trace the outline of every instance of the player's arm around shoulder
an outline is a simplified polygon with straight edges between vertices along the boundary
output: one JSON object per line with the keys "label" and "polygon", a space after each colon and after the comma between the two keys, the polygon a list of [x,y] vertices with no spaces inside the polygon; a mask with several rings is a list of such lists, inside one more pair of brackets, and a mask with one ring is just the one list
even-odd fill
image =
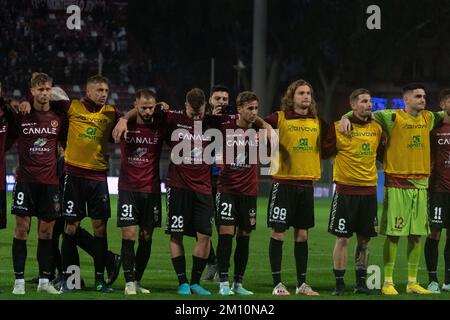
{"label": "player's arm around shoulder", "polygon": [[265,121],[273,127],[271,128],[277,129],[278,127],[278,117],[279,112],[283,112],[281,111],[277,111],[264,117],[264,121]]}
{"label": "player's arm around shoulder", "polygon": [[440,111],[436,112],[426,111],[430,113],[431,121],[432,125],[430,131],[435,128],[438,124],[444,117],[444,111]]}
{"label": "player's arm around shoulder", "polygon": [[389,134],[391,132],[396,116],[397,110],[395,109],[387,109],[383,110],[379,110],[372,112],[372,119],[373,119],[381,126],[382,130]]}
{"label": "player's arm around shoulder", "polygon": [[381,125],[377,122],[373,120],[372,119],[372,124],[374,127],[376,131],[377,136],[377,140],[379,144],[382,144],[384,138],[385,139],[387,137],[387,133],[383,131],[383,129]]}
{"label": "player's arm around shoulder", "polygon": [[276,143],[278,137],[277,133],[269,122],[265,121],[264,119],[257,115],[255,121],[254,125],[257,130],[258,130],[258,134],[260,138],[264,138],[266,135],[268,140],[270,142]]}
{"label": "player's arm around shoulder", "polygon": [[261,129],[271,130],[274,128],[271,125],[262,118],[260,116],[256,116],[255,122],[255,126]]}
{"label": "player's arm around shoulder", "polygon": [[216,108],[213,112],[212,114],[206,114],[203,118],[203,124],[207,126],[208,128],[212,129],[216,129],[224,132],[225,128],[224,125],[228,122],[233,121],[239,119],[239,114],[234,115],[232,114],[224,114],[220,113],[221,111]]}
{"label": "player's arm around shoulder", "polygon": [[[323,159],[327,159],[337,154],[337,148],[336,144],[337,140],[336,131],[336,124],[340,123],[338,122],[333,122],[332,124],[328,126],[328,129],[322,143],[321,148],[321,158]],[[340,134],[342,133],[337,133]]]}
{"label": "player's arm around shoulder", "polygon": [[60,114],[61,113],[67,114],[69,111],[72,102],[64,90],[59,87],[52,87],[51,93],[50,104],[53,109],[58,110]]}
{"label": "player's arm around shoulder", "polygon": [[328,131],[331,125],[326,121],[323,119],[319,117],[317,117],[319,121],[320,132],[320,136],[321,142],[327,137],[328,133]]}
{"label": "player's arm around shoulder", "polygon": [[112,136],[114,140],[115,143],[119,143],[122,136],[122,135],[126,135],[126,134],[128,130],[128,120],[132,120],[136,119],[137,115],[137,110],[134,108],[128,111],[128,112],[118,119],[116,124],[112,132]]}
{"label": "player's arm around shoulder", "polygon": [[350,119],[351,119],[353,115],[353,111],[350,111],[348,112],[342,116],[339,122],[339,132],[340,134],[347,135],[352,129],[352,127]]}
{"label": "player's arm around shoulder", "polygon": [[[137,118],[138,112],[136,108],[133,108],[124,114],[122,113],[116,113],[117,117],[117,121],[115,126],[112,132],[112,136],[115,143],[119,143],[123,134],[125,137],[128,130],[128,121],[131,120],[133,121]],[[170,106],[165,102],[159,102],[155,105],[155,109],[152,115],[153,117],[157,117],[161,124],[162,123],[167,122],[170,114],[175,112],[170,110]]]}

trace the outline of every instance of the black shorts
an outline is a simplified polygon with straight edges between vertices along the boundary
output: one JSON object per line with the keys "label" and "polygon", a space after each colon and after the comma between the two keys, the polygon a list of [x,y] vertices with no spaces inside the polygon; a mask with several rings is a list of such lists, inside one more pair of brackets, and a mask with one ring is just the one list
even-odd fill
{"label": "black shorts", "polygon": [[450,193],[440,192],[429,192],[429,215],[430,227],[431,229],[440,230],[443,228],[450,229]]}
{"label": "black shorts", "polygon": [[230,226],[236,226],[248,232],[250,232],[256,228],[256,218],[257,198],[256,196],[242,195],[237,195],[226,193],[222,193],[218,192],[216,195],[216,223],[219,225]]}
{"label": "black shorts", "polygon": [[65,219],[69,221],[81,221],[86,215],[86,204],[89,218],[103,220],[111,217],[110,201],[107,182],[86,179],[68,174],[67,173],[64,180],[63,203],[63,214]]}
{"label": "black shorts", "polygon": [[277,232],[284,232],[292,226],[296,229],[308,229],[314,227],[314,190],[312,186],[300,186],[285,184],[274,182],[272,186],[268,206],[267,225],[272,228]]}
{"label": "black shorts", "polygon": [[119,193],[119,197],[117,205],[117,226],[122,227],[138,225],[144,229],[148,229],[157,227],[161,227],[161,193],[154,193],[134,192],[121,190]]}
{"label": "black shorts", "polygon": [[[214,204],[216,200],[217,188],[217,184],[218,176],[215,176],[211,174],[211,178],[212,196],[213,202]],[[217,216],[216,206],[214,205],[213,204],[214,212],[214,217]]]}
{"label": "black shorts", "polygon": [[378,225],[377,220],[377,195],[346,195],[335,192],[331,206],[328,228],[328,232],[336,236],[346,238],[352,237],[353,233],[369,238],[377,236],[375,228]]}
{"label": "black shorts", "polygon": [[5,229],[7,225],[7,219],[6,200],[6,191],[5,189],[1,189],[0,192],[0,229]]}
{"label": "black shorts", "polygon": [[166,195],[167,215],[167,221],[165,230],[167,234],[180,234],[195,237],[197,232],[206,235],[211,236],[212,232],[212,226],[214,223],[214,209],[211,195],[199,193],[192,190],[178,188],[168,187]]}
{"label": "black shorts", "polygon": [[48,222],[52,221],[59,217],[61,213],[61,209],[59,189],[59,185],[53,185],[22,182],[16,182],[14,187],[12,208],[10,213],[20,216],[34,216]]}

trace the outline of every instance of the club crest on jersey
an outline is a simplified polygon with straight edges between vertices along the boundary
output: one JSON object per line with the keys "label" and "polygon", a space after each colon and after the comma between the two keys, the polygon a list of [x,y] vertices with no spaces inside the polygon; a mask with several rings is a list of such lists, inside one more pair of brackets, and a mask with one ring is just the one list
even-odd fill
{"label": "club crest on jersey", "polygon": [[51,123],[50,123],[53,128],[54,128],[58,127],[59,123],[57,120],[52,120]]}

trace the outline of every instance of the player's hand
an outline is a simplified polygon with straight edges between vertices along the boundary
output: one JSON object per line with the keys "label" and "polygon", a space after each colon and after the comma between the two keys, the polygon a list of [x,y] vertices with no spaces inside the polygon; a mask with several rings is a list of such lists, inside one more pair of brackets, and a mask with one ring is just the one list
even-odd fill
{"label": "player's hand", "polygon": [[157,113],[168,112],[170,108],[170,107],[166,102],[161,101],[161,102],[156,103],[154,111],[154,113],[159,114]]}
{"label": "player's hand", "polygon": [[159,102],[162,106],[162,111],[164,112],[168,112],[170,108],[169,104],[165,103],[167,102],[162,101],[160,102]]}
{"label": "player's hand", "polygon": [[52,87],[51,94],[51,101],[58,101],[63,100],[68,101],[70,100],[68,96],[64,90],[62,88],[58,87]]}
{"label": "player's hand", "polygon": [[222,113],[222,106],[219,105],[219,106],[214,107],[212,111],[212,114],[215,115],[221,115]]}
{"label": "player's hand", "polygon": [[122,136],[123,134],[126,139],[127,130],[127,123],[128,121],[124,118],[120,118],[117,123],[112,132],[113,140],[114,138],[115,143],[119,143]]}
{"label": "player's hand", "polygon": [[24,115],[27,114],[29,114],[31,111],[31,106],[29,102],[27,101],[23,101],[19,104],[18,109],[17,111],[16,109],[16,113],[20,113],[19,112]]}
{"label": "player's hand", "polygon": [[341,119],[339,125],[339,132],[342,134],[348,134],[351,130],[351,123],[348,117],[344,115]]}

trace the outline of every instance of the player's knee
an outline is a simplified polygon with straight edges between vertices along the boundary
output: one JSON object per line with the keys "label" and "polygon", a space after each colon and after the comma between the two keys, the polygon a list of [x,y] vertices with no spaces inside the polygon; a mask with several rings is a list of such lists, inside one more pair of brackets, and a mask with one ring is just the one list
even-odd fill
{"label": "player's knee", "polygon": [[238,228],[237,233],[237,237],[250,237],[251,231],[248,231]]}
{"label": "player's knee", "polygon": [[66,224],[65,229],[65,233],[70,236],[74,236],[76,235],[78,226],[74,224]]}
{"label": "player's knee", "polygon": [[104,228],[100,228],[98,229],[94,229],[93,233],[94,237],[102,238],[106,236],[106,229]]}
{"label": "player's knee", "polygon": [[106,224],[100,223],[96,224],[93,224],[93,233],[95,237],[105,237],[106,235]]}
{"label": "player's knee", "polygon": [[[430,235],[427,237],[434,240],[440,240],[440,236],[441,234],[440,230],[434,229],[432,229]],[[448,235],[447,236],[448,238]]]}
{"label": "player's knee", "polygon": [[294,233],[294,237],[296,242],[304,242],[308,240],[308,234],[307,230],[295,230]]}
{"label": "player's knee", "polygon": [[224,235],[234,235],[235,231],[235,230],[234,226],[220,226],[219,229],[219,234]]}
{"label": "player's knee", "polygon": [[40,220],[38,229],[39,239],[50,240],[52,239],[54,223],[54,221],[50,222],[45,222],[47,221]]}
{"label": "player's knee", "polygon": [[28,225],[22,223],[16,225],[14,236],[16,239],[23,240],[27,240],[28,236],[28,232],[29,228]]}
{"label": "player's knee", "polygon": [[420,236],[411,235],[408,237],[408,241],[417,245],[418,244],[420,243]]}
{"label": "player's knee", "polygon": [[274,230],[272,230],[271,237],[276,240],[280,241],[284,241],[285,237],[285,233],[283,232],[277,232]]}
{"label": "player's knee", "polygon": [[47,228],[43,230],[39,230],[39,239],[47,240],[51,240],[52,238],[52,230]]}
{"label": "player's knee", "polygon": [[139,239],[147,242],[151,240],[152,236],[153,230],[141,229],[139,235]]}
{"label": "player's knee", "polygon": [[357,246],[363,248],[367,248],[369,247],[369,243],[370,239],[366,238],[358,237],[357,242]]}
{"label": "player's knee", "polygon": [[170,242],[171,242],[179,246],[182,246],[183,244],[183,237],[182,235],[178,235],[172,234],[170,238]]}
{"label": "player's knee", "polygon": [[135,234],[134,230],[131,230],[124,228],[122,230],[122,239],[127,240],[135,240]]}
{"label": "player's knee", "polygon": [[399,241],[399,237],[397,236],[387,236],[388,241],[392,242],[393,243],[398,243]]}
{"label": "player's knee", "polygon": [[210,242],[210,236],[209,236],[202,234],[197,234],[197,246],[203,249],[204,250],[208,251],[209,250]]}
{"label": "player's knee", "polygon": [[349,242],[349,239],[347,238],[341,237],[337,237],[336,240],[336,244],[339,246],[343,247],[347,247]]}
{"label": "player's knee", "polygon": [[210,242],[210,236],[198,233],[197,236],[197,241],[202,244],[209,244]]}

